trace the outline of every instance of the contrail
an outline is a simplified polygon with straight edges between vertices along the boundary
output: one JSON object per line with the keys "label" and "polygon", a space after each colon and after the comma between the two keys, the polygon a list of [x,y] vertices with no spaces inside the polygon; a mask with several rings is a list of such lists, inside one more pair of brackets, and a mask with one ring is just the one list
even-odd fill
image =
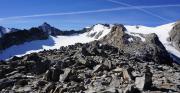
{"label": "contrail", "polygon": [[134,7],[136,9],[141,11],[150,15],[158,18],[165,21],[170,22],[173,20],[170,20],[161,16],[151,12],[142,8],[135,6],[134,6],[130,4],[118,1],[114,0],[107,0],[107,1],[118,4],[130,7]]}
{"label": "contrail", "polygon": [[127,10],[131,10],[136,8],[141,9],[157,8],[168,7],[179,7],[180,5],[180,4],[175,4],[173,5],[159,5],[145,6],[138,6],[124,7],[111,8],[105,9],[92,10],[86,11],[82,11],[68,12],[54,13],[40,14],[31,15],[23,16],[18,16],[8,17],[0,18],[0,21],[8,20],[17,19],[28,18],[43,17],[52,16],[56,16],[71,15],[84,14],[93,13],[108,12],[114,11]]}

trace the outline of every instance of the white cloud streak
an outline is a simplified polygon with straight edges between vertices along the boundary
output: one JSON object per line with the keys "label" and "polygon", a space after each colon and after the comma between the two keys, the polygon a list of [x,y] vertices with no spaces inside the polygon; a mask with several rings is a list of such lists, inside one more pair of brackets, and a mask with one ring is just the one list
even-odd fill
{"label": "white cloud streak", "polygon": [[108,12],[116,11],[125,10],[131,10],[139,8],[137,9],[142,9],[157,8],[161,8],[165,7],[163,8],[172,7],[180,7],[180,4],[176,4],[174,5],[159,5],[145,6],[138,6],[124,7],[111,8],[105,9],[91,10],[87,11],[83,11],[69,12],[54,13],[40,14],[31,15],[23,16],[18,16],[8,17],[0,18],[0,21],[8,20],[12,20],[16,19],[17,21],[17,19],[30,18],[41,17],[54,16],[58,16],[71,15],[86,14],[93,13]]}
{"label": "white cloud streak", "polygon": [[[168,19],[156,14],[142,8],[137,6],[134,6],[130,4],[118,1],[114,0],[106,0],[108,1],[116,4],[123,5],[129,7],[133,7],[138,10],[150,15],[160,19],[164,21],[171,22],[173,20]],[[168,5],[167,4],[167,6],[168,6]]]}

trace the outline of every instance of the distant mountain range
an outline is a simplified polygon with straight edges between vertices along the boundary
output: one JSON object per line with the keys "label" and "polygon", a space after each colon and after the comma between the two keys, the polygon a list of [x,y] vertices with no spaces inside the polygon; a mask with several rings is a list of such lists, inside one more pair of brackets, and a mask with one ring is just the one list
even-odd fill
{"label": "distant mountain range", "polygon": [[11,29],[9,28],[5,28],[1,26],[0,27],[0,50],[2,50],[10,47],[14,45],[24,44],[22,43],[27,42],[28,42],[36,40],[41,40],[46,39],[50,36],[56,36],[61,35],[65,36],[69,35],[78,34],[86,32],[86,29],[84,29],[77,31],[72,30],[70,31],[62,31],[54,27],[53,27],[47,23],[46,22],[41,25],[37,27],[33,27],[29,29],[22,29],[24,30],[12,28]]}

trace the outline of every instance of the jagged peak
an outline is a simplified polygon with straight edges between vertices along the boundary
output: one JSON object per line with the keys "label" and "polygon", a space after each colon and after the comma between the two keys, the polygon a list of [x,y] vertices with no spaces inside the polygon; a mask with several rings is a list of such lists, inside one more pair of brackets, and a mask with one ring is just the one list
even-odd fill
{"label": "jagged peak", "polygon": [[43,23],[43,24],[38,27],[53,27],[51,25],[46,22]]}

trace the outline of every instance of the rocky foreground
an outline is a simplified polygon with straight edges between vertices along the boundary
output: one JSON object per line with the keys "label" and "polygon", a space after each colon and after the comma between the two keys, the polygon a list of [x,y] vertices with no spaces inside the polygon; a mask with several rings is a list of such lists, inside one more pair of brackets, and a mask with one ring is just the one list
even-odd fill
{"label": "rocky foreground", "polygon": [[126,34],[126,30],[123,25],[115,25],[110,33],[106,36],[100,40],[85,44],[77,44],[65,47],[61,47],[60,49],[56,50],[43,51],[38,53],[35,53],[21,57],[15,57],[8,61],[4,61],[0,62],[0,88],[1,92],[5,92],[36,93],[72,93],[76,92],[83,93],[141,93],[160,93],[164,92],[175,93],[180,93],[180,65],[175,64],[162,44],[159,40],[156,34],[142,35],[144,34],[137,34],[145,39],[145,41],[138,37],[133,36]]}

